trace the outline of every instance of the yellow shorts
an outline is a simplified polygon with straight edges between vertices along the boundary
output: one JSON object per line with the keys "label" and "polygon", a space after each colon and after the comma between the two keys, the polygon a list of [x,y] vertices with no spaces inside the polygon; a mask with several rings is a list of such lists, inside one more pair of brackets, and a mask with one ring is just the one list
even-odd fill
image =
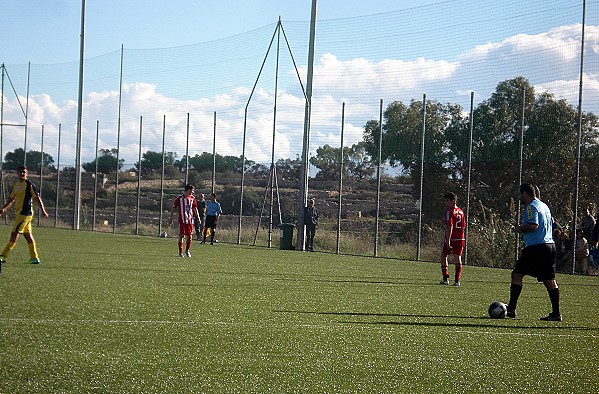
{"label": "yellow shorts", "polygon": [[15,220],[15,224],[12,231],[17,233],[24,234],[30,234],[32,229],[32,225],[31,224],[33,217],[34,216],[17,215]]}

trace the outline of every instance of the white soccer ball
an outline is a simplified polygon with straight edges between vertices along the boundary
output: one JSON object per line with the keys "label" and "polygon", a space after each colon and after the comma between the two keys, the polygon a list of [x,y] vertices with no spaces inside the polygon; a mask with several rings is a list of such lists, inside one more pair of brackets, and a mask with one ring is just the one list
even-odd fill
{"label": "white soccer ball", "polygon": [[505,318],[507,311],[507,305],[499,301],[494,301],[489,305],[488,309],[488,313],[490,318],[497,319],[501,319]]}

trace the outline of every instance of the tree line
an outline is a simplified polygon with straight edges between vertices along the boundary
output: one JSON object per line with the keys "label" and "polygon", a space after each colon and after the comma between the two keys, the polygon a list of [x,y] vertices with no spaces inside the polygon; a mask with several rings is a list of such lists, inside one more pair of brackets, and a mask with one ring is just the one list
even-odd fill
{"label": "tree line", "polygon": [[[423,210],[431,214],[431,219],[442,210],[437,197],[442,191],[453,190],[465,196],[466,180],[470,175],[472,201],[503,217],[513,215],[513,203],[520,162],[521,133],[523,129],[523,180],[537,184],[542,192],[543,197],[564,220],[571,214],[577,152],[578,110],[566,101],[546,92],[538,94],[525,77],[518,77],[499,83],[490,98],[479,103],[473,110],[472,144],[470,148],[470,115],[460,105],[430,100],[425,101],[424,162],[421,158],[423,102],[414,99],[407,103],[396,101],[388,104],[384,112],[382,125],[376,120],[368,120],[364,126],[363,141],[342,149],[326,145],[319,147],[309,161],[318,170],[314,179],[329,181],[338,180],[340,163],[343,159],[343,177],[347,182],[372,182],[376,174],[380,132],[382,130],[381,158],[383,163],[393,169],[395,181],[413,185],[414,198],[419,199],[421,169],[424,175],[423,194]],[[224,156],[205,152],[178,159],[176,152],[147,151],[131,170],[147,175],[159,173],[164,165],[167,174],[179,173],[189,167],[192,171],[211,172],[214,164],[219,175],[240,173],[244,164],[246,175],[260,179],[269,177],[270,165],[259,163],[237,156]],[[583,112],[580,171],[581,177],[579,200],[583,206],[589,206],[599,191],[595,173],[599,163],[599,123],[596,114]],[[111,174],[123,170],[124,159],[117,159],[117,149],[100,149],[97,159],[82,164],[84,171]],[[279,159],[275,164],[280,180],[299,181],[301,157]],[[56,172],[52,155],[31,150],[27,154],[27,164],[32,172]],[[5,155],[3,165],[6,170],[14,169],[24,161],[25,151],[18,148]],[[467,173],[471,147],[472,171]]]}

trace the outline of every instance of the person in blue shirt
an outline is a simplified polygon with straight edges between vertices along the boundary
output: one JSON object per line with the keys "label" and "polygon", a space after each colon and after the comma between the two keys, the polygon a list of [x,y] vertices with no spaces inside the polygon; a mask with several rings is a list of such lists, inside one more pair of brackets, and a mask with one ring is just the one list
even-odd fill
{"label": "person in blue shirt", "polygon": [[552,234],[552,218],[550,210],[547,205],[538,199],[533,186],[529,184],[522,184],[519,188],[518,198],[525,206],[524,211],[520,225],[515,225],[513,229],[517,234],[522,234],[525,246],[520,255],[511,274],[510,298],[507,308],[507,317],[516,318],[516,307],[522,288],[523,276],[528,275],[536,277],[539,282],[543,282],[548,292],[552,307],[552,311],[547,317],[541,317],[541,320],[550,321],[562,321],[559,306],[559,289],[555,277],[555,263],[556,249]]}
{"label": "person in blue shirt", "polygon": [[215,230],[219,219],[222,213],[221,204],[217,201],[217,197],[215,193],[211,193],[211,200],[206,202],[206,215],[202,244],[204,244],[206,240],[207,233],[207,229],[210,229],[210,235],[211,239],[210,244],[213,245],[215,238]]}

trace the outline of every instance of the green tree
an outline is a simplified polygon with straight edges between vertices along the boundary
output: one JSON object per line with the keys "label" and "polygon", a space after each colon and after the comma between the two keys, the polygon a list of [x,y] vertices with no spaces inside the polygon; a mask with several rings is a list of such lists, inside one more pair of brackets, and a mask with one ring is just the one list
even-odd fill
{"label": "green tree", "polygon": [[[366,179],[374,175],[376,168],[372,161],[371,157],[367,150],[367,144],[363,141],[348,147],[343,147],[343,177],[359,181]],[[340,148],[331,147],[327,144],[322,147],[317,148],[316,155],[310,158],[310,164],[320,169],[315,178],[321,180],[337,180],[339,176],[340,156]],[[301,159],[298,158],[298,165],[301,165]]]}
{"label": "green tree", "polygon": [[[98,172],[108,175],[108,174],[115,173],[117,168],[117,154],[118,150],[115,148],[110,149],[101,149],[97,159],[98,166]],[[96,158],[93,161],[81,164],[83,169],[88,172],[96,172]],[[118,159],[118,170],[121,170],[124,164],[124,159]]]}
{"label": "green tree", "polygon": [[[31,150],[27,152],[26,165],[31,173],[39,173],[41,166],[52,172],[56,172],[56,168],[54,166],[54,161],[51,155],[39,151]],[[5,154],[3,165],[3,169],[8,170],[16,170],[17,168],[25,163],[25,154],[23,148],[17,148],[13,151]]]}
{"label": "green tree", "polygon": [[[556,216],[566,217],[571,207],[574,187],[578,120],[577,109],[562,99],[558,100],[550,93],[535,94],[534,89],[524,77],[518,77],[500,83],[489,99],[480,103],[474,111],[472,158],[472,198],[503,217],[514,215],[514,202],[518,179],[520,142],[522,127],[522,115],[524,119],[523,181],[537,184],[542,192],[542,199],[549,203]],[[584,113],[582,128],[584,160],[581,164],[581,196],[583,203],[589,203],[597,187],[589,176],[599,148],[597,116]],[[455,163],[461,163],[461,173],[466,174],[469,130],[465,117],[461,123],[447,129],[450,149],[456,157]]]}
{"label": "green tree", "polygon": [[[446,135],[448,129],[458,127],[462,120],[462,109],[459,105],[429,100],[426,104],[425,151],[424,159],[423,210],[425,214],[425,221],[434,221],[441,213],[442,207],[439,201],[443,192],[449,190],[456,190],[461,174],[456,171],[455,158]],[[409,106],[397,101],[390,103],[384,112],[383,117],[381,156],[383,163],[387,162],[394,167],[402,166],[413,185],[413,194],[416,199],[420,197],[421,152],[422,130],[422,101],[412,100]],[[379,125],[377,120],[371,120],[365,125],[364,136],[365,149],[372,158],[378,158]]]}
{"label": "green tree", "polygon": [[[473,115],[472,169],[471,180],[473,187],[473,198],[480,201],[486,206],[505,215],[510,213],[510,202],[514,197],[514,189],[518,179],[520,135],[522,120],[522,100],[525,96],[524,117],[529,120],[535,108],[535,96],[534,89],[524,77],[518,77],[513,79],[504,81],[498,84],[496,90],[490,98],[480,103],[475,109]],[[468,122],[464,119],[459,125],[448,130],[448,138],[450,142],[450,149],[456,157],[456,161],[461,165],[460,172],[465,175],[467,170],[469,130]]]}
{"label": "green tree", "polygon": [[[239,157],[233,156],[224,156],[217,154],[213,157],[212,153],[204,152],[200,155],[196,154],[195,156],[189,158],[189,167],[199,172],[211,172],[215,163],[217,173],[232,172],[241,172],[241,166],[242,160],[240,155]],[[181,160],[175,161],[174,165],[178,167],[183,171],[185,169],[187,157],[183,156]],[[246,160],[246,170],[252,163]]]}
{"label": "green tree", "polygon": [[326,144],[324,146],[317,148],[316,155],[309,159],[310,164],[314,166],[319,170],[314,179],[321,180],[330,181],[338,179],[339,175],[340,152],[340,148],[331,147],[330,145]]}
{"label": "green tree", "polygon": [[349,148],[345,147],[343,152],[347,151],[347,156],[344,156],[344,167],[346,170],[348,175],[356,181],[361,181],[370,178],[374,175],[376,169],[370,156],[367,151],[365,142],[363,141],[353,145]]}
{"label": "green tree", "polygon": [[[162,152],[157,152],[149,150],[142,154],[141,167],[143,171],[156,171],[161,170],[163,163],[163,156]],[[176,158],[176,152],[165,152],[164,157],[164,163],[165,167],[174,165]],[[139,171],[140,166],[138,161],[135,164],[135,168]]]}
{"label": "green tree", "polygon": [[280,159],[276,162],[277,174],[282,179],[288,181],[298,181],[300,176],[301,164],[301,158],[297,154],[295,159]]}

